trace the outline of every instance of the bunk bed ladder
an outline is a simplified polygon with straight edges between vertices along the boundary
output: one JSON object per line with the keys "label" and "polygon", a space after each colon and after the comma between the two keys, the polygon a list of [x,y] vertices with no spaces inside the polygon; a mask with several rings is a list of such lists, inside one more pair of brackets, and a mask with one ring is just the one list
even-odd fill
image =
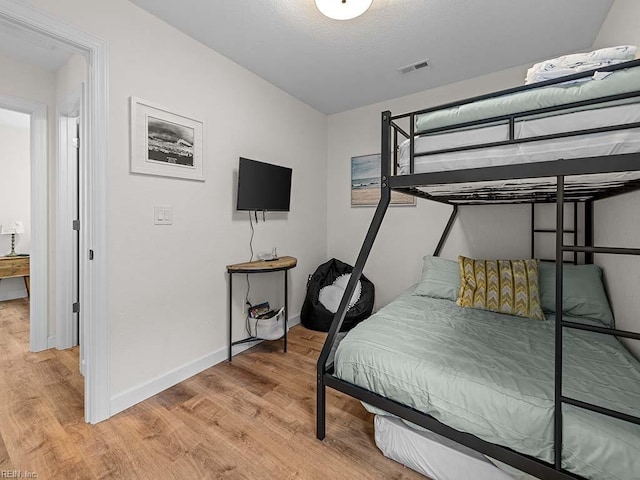
{"label": "bunk bed ladder", "polygon": [[[566,404],[635,424],[640,426],[640,417],[613,410],[563,395],[562,391],[563,369],[563,328],[570,328],[619,337],[640,340],[640,333],[586,324],[565,320],[562,314],[556,315],[555,332],[554,402],[554,466],[557,471],[564,472],[562,465],[562,448],[563,430],[562,405]],[[564,256],[565,252],[585,254],[587,263],[592,263],[594,254],[640,255],[640,248],[626,248],[593,246],[593,204],[589,200],[585,206],[585,217],[586,233],[584,246],[570,245],[564,245],[564,176],[560,175],[557,179],[556,206],[556,293],[556,312],[563,312],[563,280]]]}
{"label": "bunk bed ladder", "polygon": [[[542,228],[536,228],[535,203],[531,203],[531,239],[530,243],[531,247],[531,258],[536,258],[536,239],[539,234],[556,234],[557,228],[548,229]],[[572,209],[573,217],[573,228],[567,228],[563,226],[563,234],[572,234],[572,242],[573,246],[578,246],[578,202],[574,200]],[[578,252],[573,252],[573,259],[569,261],[563,259],[564,263],[572,263],[577,266],[578,262]],[[553,259],[540,259],[544,262],[556,262],[555,258]],[[587,210],[585,205],[585,225],[586,223],[586,216]]]}

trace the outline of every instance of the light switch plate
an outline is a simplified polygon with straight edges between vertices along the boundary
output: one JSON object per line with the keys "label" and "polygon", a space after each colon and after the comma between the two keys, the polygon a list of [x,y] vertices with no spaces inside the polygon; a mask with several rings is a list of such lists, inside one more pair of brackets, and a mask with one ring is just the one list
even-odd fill
{"label": "light switch plate", "polygon": [[172,225],[173,216],[172,207],[170,206],[154,206],[154,225]]}

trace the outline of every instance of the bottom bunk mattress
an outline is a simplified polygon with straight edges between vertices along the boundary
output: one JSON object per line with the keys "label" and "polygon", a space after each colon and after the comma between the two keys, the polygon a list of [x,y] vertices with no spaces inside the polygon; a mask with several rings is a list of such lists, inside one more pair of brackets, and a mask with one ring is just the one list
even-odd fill
{"label": "bottom bunk mattress", "polygon": [[[554,327],[553,317],[540,321],[458,307],[455,302],[406,293],[353,329],[338,346],[335,358],[335,373],[337,377],[419,410],[454,428],[549,462],[553,462]],[[640,417],[640,364],[615,337],[570,329],[564,329],[564,395]],[[570,406],[563,405],[563,467],[586,478],[601,480],[621,480],[640,479],[640,426]]]}
{"label": "bottom bunk mattress", "polygon": [[481,454],[437,434],[414,426],[412,427],[399,418],[383,415],[376,415],[374,419],[375,443],[385,456],[406,466],[424,475],[433,480],[536,480],[533,477],[502,464],[498,466]]}

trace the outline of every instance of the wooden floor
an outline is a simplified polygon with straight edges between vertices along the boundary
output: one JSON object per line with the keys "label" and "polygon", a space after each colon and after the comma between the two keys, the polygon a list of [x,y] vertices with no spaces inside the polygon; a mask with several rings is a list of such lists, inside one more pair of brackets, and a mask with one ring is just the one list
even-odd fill
{"label": "wooden floor", "polygon": [[290,332],[288,354],[281,353],[281,342],[267,342],[235,357],[233,363],[224,362],[98,425],[87,425],[83,419],[83,380],[78,371],[78,352],[50,350],[36,354],[28,352],[28,303],[25,299],[0,303],[0,472],[20,470],[24,479],[32,471],[41,479],[275,479],[425,479],[418,474],[384,457],[374,445],[372,418],[357,401],[329,389],[327,437],[323,443],[315,439],[315,364],[325,335],[296,326]]}

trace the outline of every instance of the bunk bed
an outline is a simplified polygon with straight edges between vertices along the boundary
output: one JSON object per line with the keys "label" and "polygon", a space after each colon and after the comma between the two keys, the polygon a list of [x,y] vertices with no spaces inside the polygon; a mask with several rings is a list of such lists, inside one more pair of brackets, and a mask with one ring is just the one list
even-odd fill
{"label": "bunk bed", "polygon": [[[405,114],[382,113],[382,150],[381,197],[317,363],[317,439],[325,438],[327,386],[361,400],[370,410],[396,416],[535,477],[552,480],[638,477],[638,472],[607,477],[607,466],[596,461],[590,470],[572,457],[578,447],[604,455],[630,444],[627,454],[635,451],[640,435],[640,364],[622,345],[619,339],[640,340],[640,333],[616,329],[610,325],[563,315],[535,325],[520,320],[520,337],[530,336],[549,348],[536,354],[543,360],[532,383],[539,386],[535,393],[546,403],[542,409],[510,402],[512,424],[506,426],[525,440],[536,428],[542,443],[533,446],[517,442],[492,427],[490,415],[482,427],[458,421],[434,408],[426,398],[446,392],[425,390],[425,379],[446,384],[464,369],[463,352],[479,348],[494,350],[493,335],[506,338],[514,323],[501,314],[472,313],[475,322],[484,322],[491,333],[467,338],[468,345],[439,364],[447,351],[438,352],[439,360],[429,366],[429,354],[424,352],[421,362],[402,369],[410,374],[400,381],[405,385],[416,384],[417,395],[407,395],[374,379],[372,372],[349,373],[349,362],[358,363],[370,354],[372,368],[385,363],[384,352],[394,348],[406,351],[414,348],[407,335],[379,334],[396,344],[370,351],[366,350],[377,341],[363,339],[354,359],[342,345],[357,345],[366,325],[368,333],[417,329],[422,340],[438,333],[446,336],[447,318],[459,317],[461,312],[444,301],[404,295],[361,324],[341,342],[334,360],[333,353],[352,292],[363,270],[390,201],[392,190],[451,205],[453,210],[433,255],[440,255],[460,207],[485,204],[556,203],[556,227],[552,230],[535,230],[532,222],[532,241],[535,232],[555,233],[555,312],[562,312],[566,255],[583,254],[585,263],[593,263],[594,254],[640,255],[639,248],[593,246],[594,201],[640,189],[640,59],[544,82],[518,87]],[[610,352],[619,362],[598,365],[584,355],[566,364],[571,357],[565,349],[573,346],[572,355],[595,345]],[[604,379],[589,395],[575,383],[577,363],[594,369],[590,377]],[[565,203],[574,203],[573,245],[566,244]],[[576,240],[578,203],[584,216],[584,242],[579,246]],[[514,365],[514,370],[536,359],[522,357]],[[532,426],[525,428],[517,423],[527,418]],[[579,83],[595,75],[608,78]],[[620,396],[606,390],[611,384]],[[426,348],[437,348],[435,339]],[[587,428],[576,431],[576,422]],[[474,359],[487,360],[487,356],[477,355]],[[614,364],[623,370],[613,372]],[[501,362],[514,361],[506,356]],[[597,442],[598,435],[607,441]]]}

